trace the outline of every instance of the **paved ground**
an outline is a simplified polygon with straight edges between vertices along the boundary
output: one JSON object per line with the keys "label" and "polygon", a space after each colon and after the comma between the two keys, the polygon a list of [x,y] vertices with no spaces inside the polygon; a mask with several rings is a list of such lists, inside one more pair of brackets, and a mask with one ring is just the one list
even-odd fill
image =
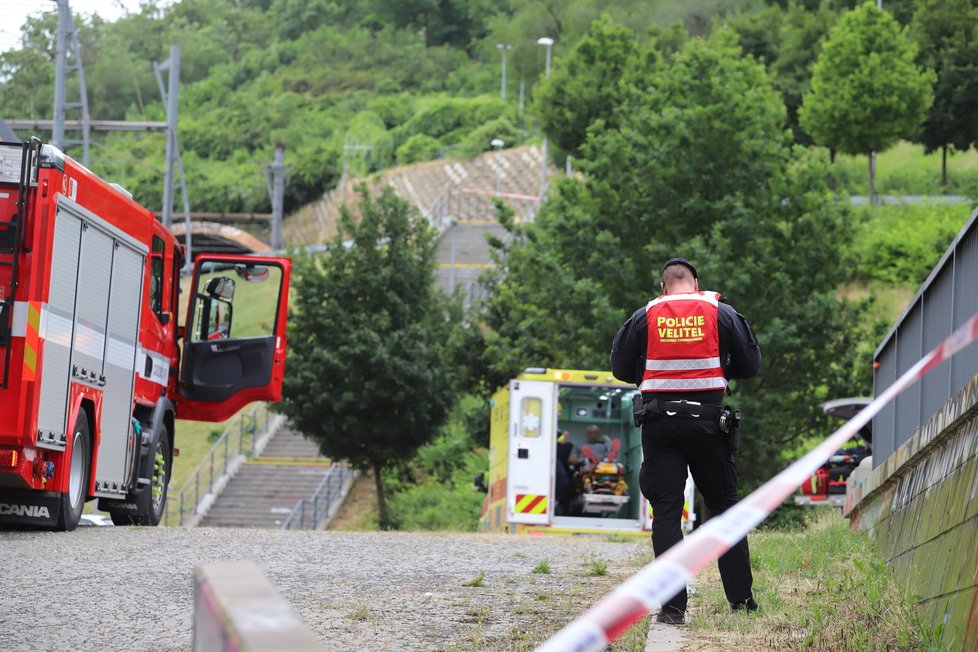
{"label": "paved ground", "polygon": [[[89,526],[70,533],[0,532],[7,570],[0,595],[0,649],[17,651],[60,650],[189,650],[193,604],[192,573],[196,564],[219,561],[252,561],[331,651],[504,650],[539,644],[647,562],[649,544],[587,537],[377,532],[316,532],[223,528],[126,528]],[[607,564],[607,575],[588,576],[588,567],[596,560]],[[546,562],[549,573],[533,572]]]}

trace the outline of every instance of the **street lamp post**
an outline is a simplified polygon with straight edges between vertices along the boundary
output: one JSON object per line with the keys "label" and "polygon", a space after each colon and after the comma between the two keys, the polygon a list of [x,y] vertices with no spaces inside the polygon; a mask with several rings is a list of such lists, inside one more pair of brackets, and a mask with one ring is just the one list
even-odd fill
{"label": "street lamp post", "polygon": [[506,54],[508,50],[512,49],[513,46],[509,44],[497,44],[496,48],[501,50],[502,55],[501,66],[501,98],[504,102],[506,99]]}
{"label": "street lamp post", "polygon": [[[490,144],[495,149],[497,158],[496,165],[499,166],[500,164],[498,160],[499,153],[504,145],[504,141],[498,138],[494,138]],[[497,166],[496,173],[496,178],[495,193],[498,197],[500,190],[500,170]]]}
{"label": "street lamp post", "polygon": [[[545,134],[543,144],[543,158],[541,176],[541,186],[540,197],[543,197],[547,188],[548,166],[548,139]],[[554,40],[548,37],[542,37],[537,40],[537,44],[547,47],[546,48],[545,78],[549,79],[551,64],[551,53]]]}

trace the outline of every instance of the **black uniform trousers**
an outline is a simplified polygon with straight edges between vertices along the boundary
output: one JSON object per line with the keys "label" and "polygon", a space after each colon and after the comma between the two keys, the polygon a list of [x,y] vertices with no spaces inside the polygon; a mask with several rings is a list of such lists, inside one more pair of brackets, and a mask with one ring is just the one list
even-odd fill
{"label": "black uniform trousers", "polygon": [[[684,503],[684,490],[687,477],[687,466],[711,514],[718,515],[738,502],[736,465],[731,455],[729,437],[721,432],[716,418],[656,415],[645,420],[642,434],[643,460],[640,476],[640,488],[653,507],[652,537],[653,549],[657,557],[682,540],[681,520]],[[718,566],[727,600],[732,603],[742,602],[752,597],[752,579],[747,538],[745,537],[718,559]],[[662,606],[664,610],[686,612],[687,592],[685,588]]]}

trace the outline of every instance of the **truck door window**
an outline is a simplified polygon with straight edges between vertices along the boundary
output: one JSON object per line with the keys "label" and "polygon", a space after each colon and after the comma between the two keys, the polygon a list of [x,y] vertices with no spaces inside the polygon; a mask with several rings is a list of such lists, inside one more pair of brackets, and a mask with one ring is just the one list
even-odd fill
{"label": "truck door window", "polygon": [[152,243],[152,251],[150,265],[150,305],[152,310],[158,317],[162,314],[163,282],[163,275],[164,263],[163,256],[165,244],[162,238],[154,236]]}
{"label": "truck door window", "polygon": [[279,289],[282,278],[282,269],[273,265],[249,264],[206,263],[198,275],[191,341],[198,341],[268,337],[274,334]]}
{"label": "truck door window", "polygon": [[525,438],[535,438],[539,437],[541,433],[542,417],[542,402],[540,398],[530,397],[525,397],[521,400],[520,421],[520,435]]}

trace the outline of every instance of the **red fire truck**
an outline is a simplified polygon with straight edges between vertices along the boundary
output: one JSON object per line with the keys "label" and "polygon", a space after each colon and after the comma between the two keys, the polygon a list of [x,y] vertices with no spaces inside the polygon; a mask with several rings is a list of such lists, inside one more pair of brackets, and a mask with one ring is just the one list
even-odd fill
{"label": "red fire truck", "polygon": [[[251,401],[279,401],[285,364],[287,299],[291,265],[289,259],[202,255],[196,259],[183,323],[178,316],[184,250],[171,233],[121,187],[107,183],[52,146],[35,139],[25,143],[0,143],[0,522],[70,530],[78,524],[85,502],[95,498],[116,524],[157,525],[162,518],[173,460],[176,419],[222,422]],[[247,306],[235,320],[234,305]]]}

